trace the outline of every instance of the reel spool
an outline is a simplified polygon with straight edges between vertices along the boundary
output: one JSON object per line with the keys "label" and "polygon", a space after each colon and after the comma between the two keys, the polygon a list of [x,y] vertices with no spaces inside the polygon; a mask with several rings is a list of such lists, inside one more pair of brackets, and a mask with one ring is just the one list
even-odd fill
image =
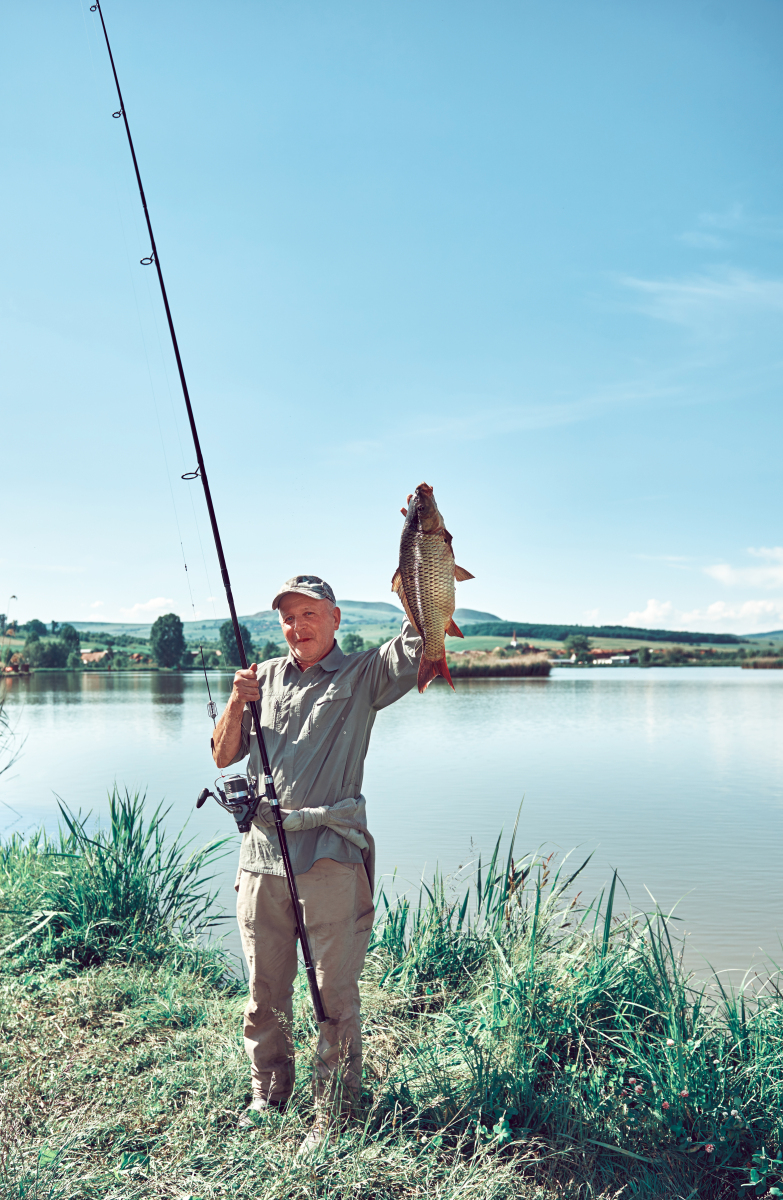
{"label": "reel spool", "polygon": [[223,788],[215,780],[215,793],[206,788],[201,791],[196,802],[196,808],[200,809],[208,797],[212,797],[222,808],[233,816],[237,823],[238,831],[244,833],[249,830],[260,799],[256,794],[255,779],[248,780],[242,773],[222,777]]}

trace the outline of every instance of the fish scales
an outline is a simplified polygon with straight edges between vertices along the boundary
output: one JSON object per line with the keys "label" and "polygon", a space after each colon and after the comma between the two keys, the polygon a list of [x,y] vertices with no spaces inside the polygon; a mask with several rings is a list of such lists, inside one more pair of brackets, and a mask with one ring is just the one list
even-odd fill
{"label": "fish scales", "polygon": [[441,674],[453,688],[446,660],[445,635],[463,637],[453,620],[455,604],[455,581],[473,578],[471,574],[455,564],[451,538],[435,501],[432,487],[422,482],[408,499],[408,508],[402,510],[405,520],[400,546],[400,561],[392,582],[392,589],[398,593],[409,619],[421,635],[424,643],[418,674],[419,691],[423,692],[434,677]]}
{"label": "fish scales", "polygon": [[412,533],[402,537],[400,567],[404,591],[414,615],[414,621],[424,640],[424,658],[438,662],[442,657],[445,649],[445,630],[451,619],[455,607],[454,556],[450,546],[438,535]]}

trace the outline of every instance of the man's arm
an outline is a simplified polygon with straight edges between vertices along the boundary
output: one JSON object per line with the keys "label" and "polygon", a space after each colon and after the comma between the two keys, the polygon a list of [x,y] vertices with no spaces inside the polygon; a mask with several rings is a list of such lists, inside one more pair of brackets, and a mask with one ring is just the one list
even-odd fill
{"label": "man's arm", "polygon": [[242,746],[242,721],[246,703],[260,700],[260,693],[257,678],[257,664],[253,663],[248,669],[240,670],[235,673],[232,692],[225,710],[217,724],[212,739],[212,754],[217,767],[221,769],[230,765],[242,757],[240,753]]}
{"label": "man's arm", "polygon": [[374,708],[380,709],[389,705],[407,693],[416,683],[419,661],[424,643],[415,627],[410,624],[406,616],[403,620],[400,634],[377,650],[371,666],[371,685]]}

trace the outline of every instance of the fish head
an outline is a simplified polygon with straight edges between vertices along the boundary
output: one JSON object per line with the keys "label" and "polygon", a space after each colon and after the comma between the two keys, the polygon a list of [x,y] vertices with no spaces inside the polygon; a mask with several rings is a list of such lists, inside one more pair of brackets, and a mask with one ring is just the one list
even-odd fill
{"label": "fish head", "polygon": [[441,532],[444,528],[444,522],[435,501],[433,488],[425,483],[421,483],[410,497],[407,517],[421,533],[433,534]]}

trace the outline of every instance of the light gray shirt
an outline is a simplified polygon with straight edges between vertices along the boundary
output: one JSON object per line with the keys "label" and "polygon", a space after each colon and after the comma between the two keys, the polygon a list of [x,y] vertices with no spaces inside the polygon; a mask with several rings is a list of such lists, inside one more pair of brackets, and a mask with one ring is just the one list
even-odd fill
{"label": "light gray shirt", "polygon": [[[402,697],[415,685],[422,640],[406,619],[399,635],[379,648],[346,656],[336,643],[326,657],[302,672],[291,657],[268,660],[258,666],[261,699],[261,723],[280,807],[288,810],[322,806],[361,796],[364,762],[377,712]],[[362,862],[361,851],[330,828],[322,827],[286,835],[294,874],[306,873],[319,857],[343,862]],[[277,833],[254,824],[243,837],[239,866],[253,873],[284,874]],[[261,760],[250,710],[246,705],[242,720],[241,746],[232,763],[249,756],[248,777],[262,778]]]}

